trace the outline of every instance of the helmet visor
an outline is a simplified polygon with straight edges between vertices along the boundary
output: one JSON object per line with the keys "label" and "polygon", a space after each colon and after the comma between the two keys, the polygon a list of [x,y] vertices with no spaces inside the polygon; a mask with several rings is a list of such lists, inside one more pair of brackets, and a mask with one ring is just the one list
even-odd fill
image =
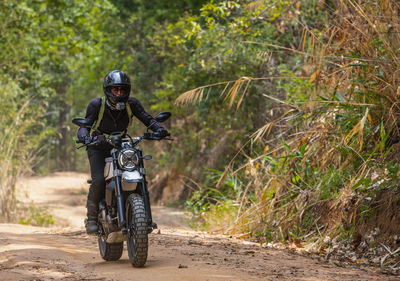
{"label": "helmet visor", "polygon": [[123,97],[127,94],[129,90],[128,87],[124,86],[112,86],[111,88],[110,86],[111,93],[116,97]]}

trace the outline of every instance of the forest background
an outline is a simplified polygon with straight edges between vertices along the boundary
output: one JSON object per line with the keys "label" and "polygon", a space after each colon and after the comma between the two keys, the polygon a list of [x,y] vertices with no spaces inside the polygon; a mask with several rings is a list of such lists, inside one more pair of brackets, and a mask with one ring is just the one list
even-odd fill
{"label": "forest background", "polygon": [[[399,63],[400,33],[400,4],[395,0],[211,1],[206,0],[164,1],[122,0],[10,0],[0,2],[0,166],[0,216],[2,221],[18,221],[21,204],[15,200],[15,182],[22,175],[41,175],[56,171],[88,171],[85,151],[75,150],[76,128],[70,123],[73,117],[84,116],[87,103],[93,98],[103,95],[102,80],[108,71],[118,69],[127,72],[133,83],[133,93],[153,116],[159,111],[171,111],[173,115],[166,125],[175,138],[174,142],[145,147],[156,156],[150,168],[153,200],[184,206],[192,213],[192,226],[264,242],[305,243],[316,251],[325,251],[337,241],[375,250],[379,241],[384,242],[394,260],[385,259],[388,266],[398,266],[400,237],[399,140],[398,122],[400,87]],[[130,134],[138,135],[146,129],[136,121]]]}

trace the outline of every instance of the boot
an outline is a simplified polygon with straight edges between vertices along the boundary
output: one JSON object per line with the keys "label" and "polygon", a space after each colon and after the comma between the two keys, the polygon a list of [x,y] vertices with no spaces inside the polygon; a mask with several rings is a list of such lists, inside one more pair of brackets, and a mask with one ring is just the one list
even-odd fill
{"label": "boot", "polygon": [[86,233],[90,235],[95,235],[98,233],[97,214],[98,210],[97,204],[94,203],[88,200],[87,203],[87,218],[85,219],[85,223]]}
{"label": "boot", "polygon": [[97,222],[93,220],[89,220],[88,218],[85,219],[85,223],[86,233],[89,235],[96,235],[98,232],[98,226]]}

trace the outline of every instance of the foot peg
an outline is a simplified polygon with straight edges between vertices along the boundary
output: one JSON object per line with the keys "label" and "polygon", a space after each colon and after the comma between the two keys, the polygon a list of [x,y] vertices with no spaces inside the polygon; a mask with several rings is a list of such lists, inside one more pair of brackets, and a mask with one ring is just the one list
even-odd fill
{"label": "foot peg", "polygon": [[158,228],[158,225],[154,222],[153,221],[151,226],[148,226],[148,233],[151,233],[153,230]]}

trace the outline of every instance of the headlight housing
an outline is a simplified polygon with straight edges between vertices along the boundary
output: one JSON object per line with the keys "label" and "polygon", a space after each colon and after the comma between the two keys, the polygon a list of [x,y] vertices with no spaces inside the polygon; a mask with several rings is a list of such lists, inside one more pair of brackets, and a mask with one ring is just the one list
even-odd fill
{"label": "headlight housing", "polygon": [[121,150],[118,156],[118,163],[121,169],[125,170],[130,171],[134,170],[137,165],[138,165],[139,159],[137,154],[135,150],[131,148],[128,148]]}

